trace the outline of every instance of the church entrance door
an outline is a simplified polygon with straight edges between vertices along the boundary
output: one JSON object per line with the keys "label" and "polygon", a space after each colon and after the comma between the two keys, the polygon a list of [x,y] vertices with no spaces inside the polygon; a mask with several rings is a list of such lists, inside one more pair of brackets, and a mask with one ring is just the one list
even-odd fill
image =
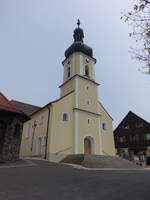
{"label": "church entrance door", "polygon": [[85,138],[84,141],[84,154],[87,154],[88,155],[92,153],[91,150],[91,142],[89,138]]}

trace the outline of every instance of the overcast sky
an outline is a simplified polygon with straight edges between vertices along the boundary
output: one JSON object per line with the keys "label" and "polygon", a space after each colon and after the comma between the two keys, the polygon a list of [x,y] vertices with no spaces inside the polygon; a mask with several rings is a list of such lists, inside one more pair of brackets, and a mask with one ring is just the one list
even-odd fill
{"label": "overcast sky", "polygon": [[122,11],[132,9],[131,0],[111,0],[106,2],[106,0],[60,0],[0,0],[0,89],[9,99],[13,99],[41,106],[45,105],[50,101],[59,98],[60,94],[58,86],[62,84],[63,74],[63,68],[61,63],[64,58],[64,52],[70,46],[73,41],[72,35],[76,25],[76,21],[79,17],[81,21],[81,26],[84,30],[85,37],[84,42],[93,48],[94,56],[97,60],[96,69],[96,81],[100,83],[99,90],[99,99],[110,114],[114,119],[114,128],[119,123],[129,110],[131,110],[150,122],[150,77],[144,75],[138,71],[140,64],[136,61],[131,59],[131,56],[128,51],[133,44],[133,40],[127,36],[131,28],[120,20]]}

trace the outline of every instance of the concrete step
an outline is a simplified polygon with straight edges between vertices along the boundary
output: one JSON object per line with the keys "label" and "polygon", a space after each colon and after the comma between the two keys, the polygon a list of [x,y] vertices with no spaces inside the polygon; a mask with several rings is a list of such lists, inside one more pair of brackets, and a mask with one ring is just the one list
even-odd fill
{"label": "concrete step", "polygon": [[79,154],[77,155],[69,155],[64,159],[61,162],[73,164],[78,164],[88,168],[116,168],[133,169],[138,169],[142,167],[138,166],[132,162],[116,156],[113,157],[113,156],[94,155],[89,155]]}
{"label": "concrete step", "polygon": [[132,162],[119,157],[107,156],[91,155],[85,155],[84,158],[84,160],[82,164],[83,166],[91,168],[141,168]]}
{"label": "concrete step", "polygon": [[62,160],[61,162],[65,163],[74,164],[82,165],[84,158],[84,154],[76,154],[78,155],[73,154],[71,155],[69,155]]}

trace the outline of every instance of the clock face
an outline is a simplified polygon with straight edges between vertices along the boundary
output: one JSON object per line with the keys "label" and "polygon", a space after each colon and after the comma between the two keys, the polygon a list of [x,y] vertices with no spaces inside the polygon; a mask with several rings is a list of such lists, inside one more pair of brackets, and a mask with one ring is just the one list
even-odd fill
{"label": "clock face", "polygon": [[89,63],[90,61],[87,57],[85,60],[86,63]]}

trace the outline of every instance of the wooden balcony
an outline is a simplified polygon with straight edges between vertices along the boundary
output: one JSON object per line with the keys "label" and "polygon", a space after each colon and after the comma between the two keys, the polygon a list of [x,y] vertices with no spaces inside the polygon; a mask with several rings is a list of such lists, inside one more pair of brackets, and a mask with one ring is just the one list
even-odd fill
{"label": "wooden balcony", "polygon": [[140,141],[136,141],[128,142],[128,141],[120,143],[115,142],[115,147],[118,148],[141,148],[150,147],[150,140],[138,140]]}

